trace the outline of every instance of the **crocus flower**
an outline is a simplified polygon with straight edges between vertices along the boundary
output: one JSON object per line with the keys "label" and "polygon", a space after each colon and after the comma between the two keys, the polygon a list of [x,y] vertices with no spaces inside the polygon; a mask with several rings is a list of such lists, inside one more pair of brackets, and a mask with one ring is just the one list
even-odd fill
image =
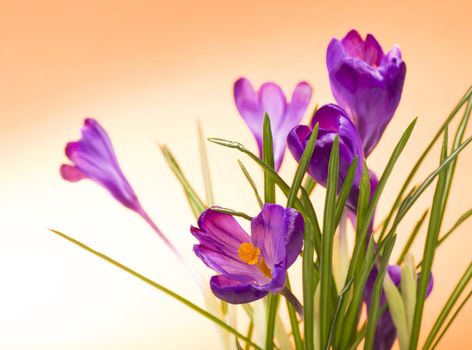
{"label": "crocus flower", "polygon": [[71,182],[75,182],[85,179],[89,179],[97,183],[109,191],[112,196],[125,207],[134,211],[144,218],[153,229],[164,241],[174,253],[180,257],[177,251],[171,243],[155,224],[142,207],[134,191],[124,175],[119,165],[111,142],[106,132],[99,124],[96,120],[89,118],[84,121],[81,131],[81,140],[74,142],[69,142],[66,147],[65,151],[66,155],[73,164],[63,164],[60,169],[61,176],[66,180]]}
{"label": "crocus flower", "polygon": [[356,30],[351,30],[342,40],[332,39],[327,50],[327,64],[332,92],[337,102],[347,113],[357,127],[366,156],[368,156],[375,147],[392,117],[399,103],[406,73],[406,65],[402,59],[399,47],[395,46],[385,55],[376,39],[369,33],[364,41]]}
{"label": "crocus flower", "polygon": [[[374,350],[391,350],[397,336],[396,329],[389,310],[387,309],[379,318],[377,324],[374,342]],[[368,278],[366,285],[365,293],[364,297],[368,308],[370,307],[370,302],[373,288],[378,272],[377,268],[375,266]],[[392,281],[397,287],[401,288],[400,284],[401,280],[401,268],[397,265],[391,265],[386,269]],[[431,273],[427,289],[426,297],[428,297],[432,290],[434,282],[432,274]],[[385,294],[382,290],[380,301],[380,309],[384,306],[387,301]],[[419,280],[419,273],[418,278]]]}
{"label": "crocus flower", "polygon": [[[301,125],[294,128],[289,134],[287,139],[289,150],[297,161],[299,161],[305,149],[314,127],[318,122],[319,126],[318,133],[313,156],[309,164],[308,173],[321,185],[326,186],[328,171],[328,167],[331,150],[336,134],[339,138],[339,174],[338,185],[340,188],[344,181],[349,168],[355,157],[358,157],[358,163],[350,195],[347,203],[350,208],[355,211],[357,204],[360,183],[362,176],[363,166],[365,159],[360,137],[354,124],[347,115],[345,111],[338,106],[333,104],[328,104],[318,109],[313,117],[309,126]],[[370,172],[372,193],[376,186],[377,180],[374,174]]]}
{"label": "crocus flower", "polygon": [[307,82],[300,82],[294,89],[290,103],[289,104],[282,90],[277,84],[269,82],[262,85],[258,91],[255,90],[249,80],[245,78],[241,78],[234,83],[234,97],[237,109],[256,139],[259,149],[260,157],[262,153],[263,129],[264,114],[268,113],[271,123],[271,129],[273,136],[273,148],[275,164],[275,171],[280,168],[285,152],[287,135],[292,128],[299,124],[305,113],[311,99],[312,93],[312,88]]}
{"label": "crocus flower", "polygon": [[251,235],[247,234],[233,216],[215,211],[210,208],[201,214],[198,221],[198,227],[191,227],[191,233],[199,240],[199,244],[194,246],[194,252],[207,266],[219,273],[210,279],[210,286],[213,292],[218,298],[233,304],[247,303],[262,298],[270,292],[275,293],[279,292],[284,288],[286,279],[286,270],[295,262],[302,248],[304,224],[302,215],[294,209],[287,208],[274,204],[266,204],[259,215],[251,220]]}

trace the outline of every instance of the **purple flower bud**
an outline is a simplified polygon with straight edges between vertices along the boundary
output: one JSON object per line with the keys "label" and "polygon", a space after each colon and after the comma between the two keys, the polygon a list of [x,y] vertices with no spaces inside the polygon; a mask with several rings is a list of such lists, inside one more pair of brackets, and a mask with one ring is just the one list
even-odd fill
{"label": "purple flower bud", "polygon": [[234,97],[237,109],[256,139],[259,149],[260,157],[262,153],[263,125],[265,112],[269,115],[273,137],[273,148],[275,164],[275,171],[280,168],[285,152],[287,135],[292,128],[299,124],[305,113],[312,96],[312,88],[307,82],[300,82],[296,87],[292,95],[290,103],[289,104],[282,90],[277,84],[269,82],[264,84],[260,87],[259,91],[255,91],[249,80],[245,78],[241,78],[234,83]]}
{"label": "purple flower bud", "polygon": [[358,129],[366,157],[370,154],[378,142],[392,117],[400,101],[406,72],[406,66],[401,57],[400,49],[395,45],[386,55],[376,39],[369,33],[364,41],[356,30],[351,30],[341,41],[333,38],[328,46],[326,58],[332,92],[337,102],[347,113]]}
{"label": "purple flower bud", "polygon": [[213,292],[218,298],[233,304],[247,303],[262,298],[270,292],[277,293],[284,289],[286,278],[286,271],[296,260],[301,250],[303,243],[304,220],[302,216],[298,211],[275,204],[266,204],[259,215],[251,220],[251,236],[246,233],[233,216],[209,209],[202,213],[198,221],[198,227],[191,227],[191,233],[199,240],[199,244],[194,246],[194,252],[206,265],[216,271],[218,275],[213,276],[210,281],[210,285]]}

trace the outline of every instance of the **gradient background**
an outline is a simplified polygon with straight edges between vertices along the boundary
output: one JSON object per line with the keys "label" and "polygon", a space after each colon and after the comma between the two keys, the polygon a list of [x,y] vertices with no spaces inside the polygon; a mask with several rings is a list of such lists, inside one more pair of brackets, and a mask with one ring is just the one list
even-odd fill
{"label": "gradient background", "polygon": [[[471,83],[471,1],[391,1],[385,2],[297,1],[104,1],[0,1],[0,158],[3,165],[0,172],[0,350],[29,349],[218,349],[217,335],[211,323],[139,281],[51,234],[46,228],[57,228],[125,263],[201,304],[199,291],[149,228],[135,215],[114,202],[107,193],[90,182],[67,184],[59,178],[58,167],[65,159],[63,148],[67,140],[78,139],[83,116],[95,116],[111,134],[121,165],[149,213],[192,262],[201,267],[191,252],[193,241],[187,230],[193,220],[179,187],[157,149],[156,141],[170,145],[198,190],[202,189],[195,133],[196,118],[200,118],[208,135],[240,140],[255,150],[255,143],[233,106],[232,82],[243,74],[258,85],[267,80],[275,80],[290,94],[297,81],[308,80],[316,89],[312,104],[332,102],[325,65],[325,49],[332,36],[341,37],[351,28],[375,34],[386,50],[396,43],[400,44],[408,70],[402,101],[395,117],[368,163],[379,173],[398,138],[412,117],[420,116],[414,135],[385,193],[378,218],[388,209],[406,173],[446,116]],[[423,330],[428,329],[470,259],[471,223],[466,223],[440,248],[434,266],[436,286],[426,305]],[[257,207],[236,163],[237,154],[211,145],[209,149],[218,204],[254,213]],[[472,203],[472,189],[469,183],[472,169],[472,154],[469,148],[461,157],[443,229],[447,229]],[[465,349],[472,343],[472,306],[467,306],[442,342],[441,349]],[[427,203],[422,201],[399,230],[399,247]],[[437,163],[437,152],[425,163],[416,181],[421,180]],[[287,155],[282,175],[289,176],[295,162]],[[421,238],[414,247],[417,258],[421,255]],[[259,171],[246,161],[256,178],[261,179]]]}

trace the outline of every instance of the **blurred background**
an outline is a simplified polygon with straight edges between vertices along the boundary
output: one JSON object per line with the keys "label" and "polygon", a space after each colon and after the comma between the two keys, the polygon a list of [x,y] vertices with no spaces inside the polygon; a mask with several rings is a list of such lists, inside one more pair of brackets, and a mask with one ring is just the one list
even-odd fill
{"label": "blurred background", "polygon": [[[381,173],[391,149],[412,118],[420,116],[414,134],[382,198],[378,218],[385,213],[411,167],[442,122],[472,82],[471,51],[470,1],[323,1],[181,1],[33,1],[4,1],[0,1],[0,159],[3,165],[0,172],[0,350],[113,349],[218,349],[216,329],[210,322],[134,278],[50,233],[47,228],[56,228],[109,255],[202,305],[202,297],[184,270],[142,220],[116,203],[108,193],[89,181],[74,184],[63,182],[57,169],[66,159],[63,152],[66,141],[77,140],[84,116],[96,117],[110,134],[123,169],[148,212],[194,266],[206,270],[190,251],[194,241],[187,230],[194,220],[179,186],[169,171],[156,144],[166,143],[174,152],[197,189],[203,193],[197,146],[196,119],[201,119],[206,135],[238,140],[255,150],[256,144],[233,105],[232,82],[244,74],[257,86],[268,80],[277,81],[289,95],[297,82],[305,79],[315,87],[312,104],[333,102],[325,65],[325,50],[331,37],[341,37],[353,27],[363,35],[373,33],[386,50],[399,43],[408,69],[402,100],[395,117],[368,162],[371,168]],[[469,263],[472,222],[465,223],[439,250],[434,263],[435,288],[426,305],[423,332],[430,328],[455,283]],[[217,204],[255,213],[257,206],[236,162],[240,155],[212,144],[208,146]],[[461,155],[442,232],[472,205],[472,154],[470,148]],[[466,307],[440,345],[441,349],[464,349],[471,345],[472,305]],[[399,230],[397,244],[399,248],[427,204],[427,200],[420,202]],[[420,170],[416,181],[422,180],[438,163],[438,147]],[[281,174],[290,180],[295,163],[288,154]],[[422,255],[422,237],[413,246],[417,259]],[[262,179],[259,170],[243,159],[258,181]]]}

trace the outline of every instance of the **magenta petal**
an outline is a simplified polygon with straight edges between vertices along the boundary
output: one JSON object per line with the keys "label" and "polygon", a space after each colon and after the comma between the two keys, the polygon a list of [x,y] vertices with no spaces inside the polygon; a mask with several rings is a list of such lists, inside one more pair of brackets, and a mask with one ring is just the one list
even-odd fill
{"label": "magenta petal", "polygon": [[251,221],[251,235],[253,243],[260,248],[263,256],[267,264],[272,267],[281,264],[287,267],[295,261],[303,246],[303,233],[304,227],[303,222],[303,218],[299,212],[293,209],[274,204],[265,204],[260,214]]}
{"label": "magenta petal", "polygon": [[267,291],[262,291],[257,289],[252,285],[246,281],[242,281],[222,275],[213,276],[210,280],[210,286],[213,293],[220,299],[232,304],[239,304],[248,303],[265,297],[268,293]]}
{"label": "magenta petal", "polygon": [[264,115],[268,113],[271,123],[271,128],[273,139],[273,146],[275,166],[275,170],[279,169],[283,160],[287,144],[286,139],[289,132],[292,128],[299,124],[305,113],[311,98],[312,93],[312,89],[310,85],[304,82],[299,83],[294,90],[289,104],[281,88],[277,84],[269,82],[262,85],[258,91],[255,90],[250,82],[245,78],[241,78],[234,83],[234,97],[237,108],[240,114],[253,134],[257,142],[259,150],[259,157],[262,153],[262,139]]}
{"label": "magenta petal", "polygon": [[61,174],[64,179],[70,181],[78,181],[85,178],[91,179],[105,188],[113,195],[113,197],[126,207],[142,214],[142,210],[137,197],[120,168],[117,160],[110,140],[104,129],[94,120],[89,118],[84,121],[84,125],[81,130],[82,138],[78,141],[68,143],[65,151],[67,156],[74,165],[61,165]]}

